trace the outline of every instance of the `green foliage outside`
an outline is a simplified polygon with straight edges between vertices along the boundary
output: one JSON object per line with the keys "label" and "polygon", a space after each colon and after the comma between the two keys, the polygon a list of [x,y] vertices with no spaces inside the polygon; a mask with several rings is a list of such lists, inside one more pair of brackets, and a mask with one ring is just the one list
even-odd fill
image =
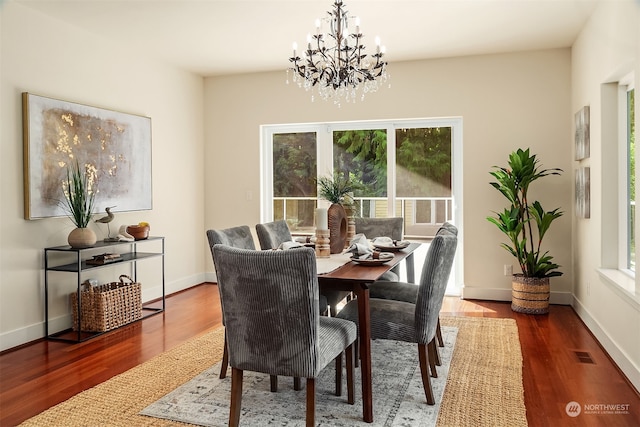
{"label": "green foliage outside", "polygon": [[634,230],[635,218],[635,204],[631,204],[635,202],[635,167],[636,169],[635,157],[635,90],[630,90],[628,94],[629,115],[628,119],[629,127],[629,183],[629,196],[630,208],[628,229],[629,231],[629,268],[635,271],[635,234]]}
{"label": "green foliage outside", "polygon": [[635,201],[635,119],[635,98],[634,96],[635,90],[631,90],[628,95],[629,109],[629,160],[630,166],[629,170],[630,186],[630,200]]}
{"label": "green foliage outside", "polygon": [[420,128],[400,129],[396,131],[396,141],[397,147],[396,152],[397,174],[396,178],[397,188],[397,195],[401,197],[451,197],[451,156],[452,136],[450,127],[439,127],[437,128]]}
{"label": "green foliage outside", "polygon": [[273,187],[274,197],[316,197],[316,174],[317,166],[316,143],[316,136],[314,132],[307,133],[299,133],[277,134],[273,136],[273,175],[274,179]]}
{"label": "green foliage outside", "polygon": [[[451,127],[437,128],[412,128],[396,130],[396,193],[398,197],[451,197]],[[383,129],[333,131],[333,158],[334,174],[331,178],[337,182],[348,182],[356,198],[387,198],[387,132]],[[319,197],[316,178],[317,164],[317,141],[315,132],[274,134],[273,139],[273,189],[275,198]],[[313,202],[306,200],[290,201],[274,200],[275,217],[295,222],[295,226],[313,223]],[[362,207],[364,216],[369,214],[370,205],[364,203]],[[429,215],[428,209],[419,208],[418,215]]]}
{"label": "green foliage outside", "polygon": [[[451,195],[451,127],[441,128],[420,128],[400,129],[396,130],[396,157],[397,169],[396,173],[397,195],[401,197],[447,197]],[[385,197],[387,193],[387,135],[385,130],[334,131],[334,169],[350,180],[357,187],[355,197]]]}
{"label": "green foliage outside", "polygon": [[334,155],[334,171],[341,175],[357,187],[353,194],[357,197],[385,197],[387,193],[387,135],[385,130],[352,130],[350,131],[337,131],[333,133]]}

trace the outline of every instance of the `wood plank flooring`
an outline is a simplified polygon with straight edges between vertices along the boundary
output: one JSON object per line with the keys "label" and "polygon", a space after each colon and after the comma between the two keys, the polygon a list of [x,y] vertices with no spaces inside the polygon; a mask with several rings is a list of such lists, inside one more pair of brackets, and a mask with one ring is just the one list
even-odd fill
{"label": "wood plank flooring", "polygon": [[[168,297],[166,312],[125,327],[81,344],[68,344],[43,340],[0,354],[0,427],[13,426],[82,391],[94,386],[198,335],[212,328],[221,326],[221,314],[217,287],[212,284],[203,284]],[[630,385],[570,307],[564,306],[552,306],[549,316],[528,316],[512,312],[508,303],[478,301],[465,301],[447,296],[442,311],[442,315],[513,318],[517,321],[523,355],[523,378],[529,426],[640,426],[640,395]],[[574,418],[568,416],[565,409],[572,400],[582,405],[582,413]],[[606,414],[603,405],[628,405],[627,414]]]}

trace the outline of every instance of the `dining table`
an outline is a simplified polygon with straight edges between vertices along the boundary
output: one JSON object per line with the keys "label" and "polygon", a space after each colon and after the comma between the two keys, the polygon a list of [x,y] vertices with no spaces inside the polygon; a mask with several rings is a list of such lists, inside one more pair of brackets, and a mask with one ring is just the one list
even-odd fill
{"label": "dining table", "polygon": [[318,258],[318,281],[321,294],[325,290],[351,291],[357,299],[358,311],[360,360],[363,406],[363,420],[369,423],[373,422],[373,401],[372,378],[370,305],[369,286],[383,275],[401,262],[406,261],[407,278],[409,282],[415,283],[415,278],[413,252],[419,247],[421,243],[410,243],[406,248],[393,251],[393,258],[389,258],[387,262],[376,265],[368,265],[360,264],[349,259],[347,254],[332,255],[329,259]]}

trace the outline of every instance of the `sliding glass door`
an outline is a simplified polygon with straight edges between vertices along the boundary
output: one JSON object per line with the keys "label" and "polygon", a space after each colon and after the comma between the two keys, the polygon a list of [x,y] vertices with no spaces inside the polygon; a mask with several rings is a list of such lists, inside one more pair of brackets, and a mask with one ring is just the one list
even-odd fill
{"label": "sliding glass door", "polygon": [[[462,120],[458,118],[437,119],[322,123],[299,125],[266,125],[261,127],[261,221],[286,220],[293,234],[314,233],[314,209],[325,202],[317,199],[317,177],[340,175],[349,178],[356,186],[355,197],[358,209],[357,215],[364,217],[403,217],[405,238],[428,242],[445,220],[461,225],[461,170]],[[460,292],[453,283],[449,293]],[[416,255],[418,263],[423,255]]]}

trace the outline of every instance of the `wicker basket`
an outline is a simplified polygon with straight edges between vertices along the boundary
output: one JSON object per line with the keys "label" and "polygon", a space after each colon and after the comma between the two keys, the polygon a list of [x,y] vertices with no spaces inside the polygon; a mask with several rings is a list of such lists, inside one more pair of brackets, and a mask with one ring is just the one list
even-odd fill
{"label": "wicker basket", "polygon": [[[135,283],[128,275],[120,275],[119,281],[93,287],[88,284],[80,291],[81,305],[81,330],[89,332],[102,332],[111,330],[142,318],[141,283]],[[73,312],[73,330],[77,331],[78,316],[77,297],[77,291],[70,295]],[[125,277],[129,282],[125,283]]]}
{"label": "wicker basket", "polygon": [[545,278],[525,277],[521,274],[513,275],[512,282],[512,310],[516,312],[531,314],[547,314],[549,311],[550,285],[549,278]]}

